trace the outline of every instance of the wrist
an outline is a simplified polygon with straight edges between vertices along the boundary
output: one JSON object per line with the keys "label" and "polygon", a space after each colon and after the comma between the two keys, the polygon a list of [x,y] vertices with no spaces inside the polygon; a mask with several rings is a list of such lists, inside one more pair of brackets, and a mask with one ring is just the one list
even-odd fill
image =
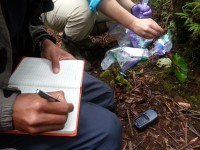
{"label": "wrist", "polygon": [[45,49],[47,49],[45,48],[52,44],[51,40],[47,39],[44,39],[41,43],[41,48],[40,46],[41,52]]}
{"label": "wrist", "polygon": [[134,28],[138,18],[133,15],[132,14],[132,18],[128,25],[128,29],[132,30],[132,31],[136,30]]}
{"label": "wrist", "polygon": [[36,41],[36,49],[39,50],[40,54],[41,53],[44,47],[44,44],[43,43],[48,40],[49,41],[53,42],[51,43],[56,43],[56,39],[53,37],[49,35],[45,36],[44,36],[40,38]]}
{"label": "wrist", "polygon": [[47,39],[43,40],[43,42],[41,44],[41,52],[42,52],[48,49],[53,46],[55,46],[55,42],[54,44],[51,40],[48,39]]}

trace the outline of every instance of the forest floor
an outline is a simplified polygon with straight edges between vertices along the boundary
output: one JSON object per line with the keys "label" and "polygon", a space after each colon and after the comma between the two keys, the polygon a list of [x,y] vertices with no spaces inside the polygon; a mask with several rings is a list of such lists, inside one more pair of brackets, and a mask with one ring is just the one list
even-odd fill
{"label": "forest floor", "polygon": [[[188,80],[186,83],[179,83],[169,68],[159,68],[156,64],[158,57],[155,56],[150,58],[145,62],[141,62],[136,66],[130,69],[126,72],[126,76],[122,76],[119,72],[119,65],[115,63],[107,69],[107,73],[101,69],[101,61],[103,60],[106,51],[116,46],[116,41],[108,37],[107,33],[102,34],[102,35],[94,37],[91,36],[91,39],[98,44],[94,50],[91,53],[90,61],[92,65],[92,69],[88,72],[106,82],[115,90],[115,105],[113,110],[117,115],[121,121],[123,126],[123,135],[122,150],[196,150],[200,149],[200,102],[199,97],[200,85],[199,74],[200,70],[198,67],[194,70],[190,69]],[[158,115],[158,121],[146,129],[142,131],[137,130],[132,121],[140,114],[148,109],[152,109],[156,111]],[[121,77],[128,82],[125,83],[116,78]],[[168,58],[173,54],[169,53],[162,57]],[[58,37],[58,45],[62,44],[59,35]],[[54,36],[58,35],[57,33],[50,31]],[[172,48],[172,52],[177,50]],[[189,100],[193,98],[193,102]]]}
{"label": "forest floor", "polygon": [[[117,41],[106,33],[96,36],[90,36],[91,41],[94,43],[95,47],[89,50],[90,56],[88,59],[92,65],[92,69],[88,72],[106,82],[114,89],[115,95],[115,105],[113,110],[117,115],[121,121],[123,126],[123,133],[122,146],[121,150],[200,150],[200,75],[200,68],[192,64],[192,60],[186,61],[189,69],[187,82],[183,83],[178,82],[171,68],[158,67],[156,64],[159,58],[170,58],[174,53],[182,51],[181,47],[173,40],[173,46],[170,52],[161,57],[155,56],[150,57],[146,62],[141,62],[126,72],[126,76],[122,76],[119,72],[120,66],[116,63],[114,64],[107,69],[107,71],[103,71],[101,67],[101,63],[105,55],[105,52],[117,46]],[[153,124],[146,129],[142,131],[137,130],[132,121],[140,114],[148,109],[152,109],[156,111],[158,115],[158,121]],[[155,13],[154,18],[162,27],[166,26],[166,20],[164,20],[160,13]],[[49,29],[50,33],[57,37],[58,45],[63,44],[57,33]],[[172,7],[169,5],[164,5],[166,6],[165,10]],[[167,22],[172,17],[169,15]]]}

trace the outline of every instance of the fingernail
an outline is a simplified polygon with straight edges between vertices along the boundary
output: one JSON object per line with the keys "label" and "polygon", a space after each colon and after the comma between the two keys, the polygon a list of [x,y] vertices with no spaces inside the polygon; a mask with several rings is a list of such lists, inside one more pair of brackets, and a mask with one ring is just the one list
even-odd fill
{"label": "fingernail", "polygon": [[54,68],[54,73],[59,73],[59,68]]}

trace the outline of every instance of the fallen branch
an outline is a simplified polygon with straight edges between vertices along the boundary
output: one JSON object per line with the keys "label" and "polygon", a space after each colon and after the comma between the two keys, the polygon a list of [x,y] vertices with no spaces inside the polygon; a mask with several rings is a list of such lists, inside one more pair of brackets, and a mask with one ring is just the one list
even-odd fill
{"label": "fallen branch", "polygon": [[129,150],[133,150],[132,147],[132,143],[133,142],[129,141]]}
{"label": "fallen branch", "polygon": [[[164,129],[165,132],[172,138],[174,142],[180,146],[180,144],[175,140],[171,134],[170,134]],[[176,148],[176,147],[175,146],[175,148]]]}
{"label": "fallen branch", "polygon": [[172,114],[174,113],[171,108],[170,108],[166,102],[164,102],[165,105],[169,110]]}
{"label": "fallen branch", "polygon": [[125,142],[125,144],[122,150],[126,150],[127,144],[127,142]]}
{"label": "fallen branch", "polygon": [[145,139],[147,137],[144,137],[143,140],[138,143],[133,149],[133,150],[137,148]]}
{"label": "fallen branch", "polygon": [[197,137],[193,139],[187,144],[178,150],[183,150],[184,149],[195,142],[198,138],[199,137]]}
{"label": "fallen branch", "polygon": [[199,137],[200,139],[200,135],[196,129],[190,124],[189,125],[189,130]]}
{"label": "fallen branch", "polygon": [[126,109],[126,111],[128,118],[129,124],[131,131],[131,135],[133,138],[134,135],[131,121],[128,109]]}

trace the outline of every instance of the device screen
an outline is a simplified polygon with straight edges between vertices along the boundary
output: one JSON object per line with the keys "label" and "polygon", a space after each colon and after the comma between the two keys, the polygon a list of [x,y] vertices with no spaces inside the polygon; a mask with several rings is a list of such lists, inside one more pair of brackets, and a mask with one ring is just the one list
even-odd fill
{"label": "device screen", "polygon": [[148,116],[147,116],[144,114],[142,115],[134,121],[140,126],[148,122],[149,120]]}

